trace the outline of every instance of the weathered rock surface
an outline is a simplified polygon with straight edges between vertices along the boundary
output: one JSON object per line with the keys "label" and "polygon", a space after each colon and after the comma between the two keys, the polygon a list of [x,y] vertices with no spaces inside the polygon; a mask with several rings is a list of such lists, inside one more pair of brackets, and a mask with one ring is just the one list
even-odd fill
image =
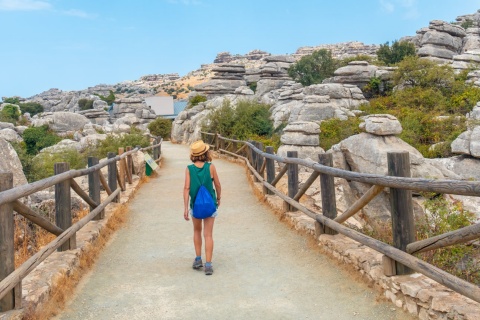
{"label": "weathered rock surface", "polygon": [[329,50],[336,59],[342,59],[359,55],[366,55],[370,56],[375,57],[380,45],[367,45],[361,42],[355,41],[351,41],[353,42],[348,42],[322,45],[310,47],[302,47],[298,49],[294,55],[296,58],[300,58],[303,56],[312,54],[315,51],[323,49]]}
{"label": "weathered rock surface", "polygon": [[28,183],[27,182],[26,178],[23,172],[23,167],[16,152],[10,144],[4,139],[0,137],[0,159],[2,159],[0,162],[0,171],[7,172],[13,172],[13,186],[15,187],[21,185]]}
{"label": "weathered rock surface", "polygon": [[67,151],[75,151],[80,152],[84,150],[79,142],[69,139],[65,139],[52,146],[44,148],[40,151],[40,153],[49,154],[66,152]]}
{"label": "weathered rock surface", "polygon": [[402,127],[400,123],[397,118],[391,115],[387,114],[376,114],[367,116],[361,118],[365,121],[360,124],[360,128],[364,130],[368,133],[381,136],[396,135],[400,134],[402,131]]}
{"label": "weathered rock surface", "polygon": [[23,141],[22,137],[13,129],[10,128],[0,129],[0,138],[2,138],[9,142],[19,142]]}
{"label": "weathered rock surface", "polygon": [[125,98],[117,100],[113,108],[113,113],[112,111],[114,121],[120,118],[134,116],[140,119],[140,123],[147,123],[157,118],[157,116],[153,110],[146,105],[143,98]]}
{"label": "weathered rock surface", "polygon": [[64,133],[71,132],[82,129],[89,121],[86,117],[77,113],[67,112],[47,112],[34,116],[32,120],[32,125],[37,127],[44,125],[48,125],[50,129],[58,133]]}
{"label": "weathered rock surface", "polygon": [[466,131],[461,134],[453,141],[451,145],[452,153],[459,154],[470,155],[476,158],[480,158],[480,126],[475,126],[474,128]]}

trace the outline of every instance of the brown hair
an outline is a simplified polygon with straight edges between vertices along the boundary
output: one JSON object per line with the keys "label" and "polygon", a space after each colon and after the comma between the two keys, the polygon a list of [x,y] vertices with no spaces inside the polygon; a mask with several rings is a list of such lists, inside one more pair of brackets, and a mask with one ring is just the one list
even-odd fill
{"label": "brown hair", "polygon": [[212,158],[209,151],[207,150],[206,152],[200,155],[196,156],[190,155],[190,160],[193,162],[199,161],[204,162],[211,162],[212,160]]}

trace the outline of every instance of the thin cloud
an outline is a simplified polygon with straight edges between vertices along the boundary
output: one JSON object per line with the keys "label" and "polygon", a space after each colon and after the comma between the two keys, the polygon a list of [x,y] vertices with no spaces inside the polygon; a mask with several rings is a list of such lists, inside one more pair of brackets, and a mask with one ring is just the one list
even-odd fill
{"label": "thin cloud", "polygon": [[0,0],[0,11],[32,11],[47,10],[52,8],[52,6],[49,2],[45,1],[31,0]]}
{"label": "thin cloud", "polygon": [[67,10],[61,11],[62,14],[76,17],[86,19],[92,19],[97,17],[97,15],[95,14],[91,14],[81,10],[75,9],[69,9],[71,10]]}
{"label": "thin cloud", "polygon": [[380,0],[380,5],[383,11],[390,13],[394,12],[395,8],[395,6],[392,2],[384,0]]}

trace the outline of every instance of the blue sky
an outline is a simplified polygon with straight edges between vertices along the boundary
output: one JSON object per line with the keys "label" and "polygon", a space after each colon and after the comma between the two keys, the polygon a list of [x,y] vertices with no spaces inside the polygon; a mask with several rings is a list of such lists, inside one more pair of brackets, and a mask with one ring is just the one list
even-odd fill
{"label": "blue sky", "polygon": [[260,49],[276,54],[294,53],[298,47],[352,41],[359,41],[369,44],[379,44],[398,39],[403,36],[414,35],[416,30],[428,26],[428,22],[435,19],[454,21],[457,16],[476,12],[480,7],[480,0],[296,0],[241,0],[111,0],[0,0],[0,97],[18,95],[26,98],[52,88],[64,90],[81,90],[101,83],[112,84],[126,80],[134,80],[145,74],[177,72],[182,75],[199,68],[202,63],[211,63],[218,52],[229,51],[234,54],[244,54],[254,49]]}

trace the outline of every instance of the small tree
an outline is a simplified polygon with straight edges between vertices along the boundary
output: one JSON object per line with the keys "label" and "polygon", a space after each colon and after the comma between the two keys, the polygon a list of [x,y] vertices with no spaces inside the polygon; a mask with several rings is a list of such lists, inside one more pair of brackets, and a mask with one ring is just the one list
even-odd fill
{"label": "small tree", "polygon": [[9,104],[8,104],[4,106],[3,107],[1,111],[1,119],[4,121],[10,122],[14,122],[18,120],[20,116],[20,114],[19,107],[15,105]]}
{"label": "small tree", "polygon": [[194,96],[189,98],[188,107],[190,108],[195,106],[202,102],[203,102],[207,101],[207,97],[202,95],[196,95]]}
{"label": "small tree", "polygon": [[168,119],[166,119],[162,117],[157,117],[156,119],[148,124],[148,128],[153,135],[162,137],[164,139],[169,139],[169,138],[171,134],[172,125],[172,121]]}
{"label": "small tree", "polygon": [[93,109],[93,105],[94,101],[92,100],[83,98],[78,101],[78,103],[80,110],[84,110]]}
{"label": "small tree", "polygon": [[39,103],[35,102],[28,102],[26,103],[20,103],[19,106],[23,114],[28,112],[31,116],[33,116],[44,111],[44,107]]}
{"label": "small tree", "polygon": [[377,52],[378,59],[388,65],[392,65],[401,62],[405,57],[410,56],[416,56],[416,50],[414,44],[410,42],[406,41],[399,41],[401,42],[395,40],[390,47],[389,42],[387,42],[381,46]]}
{"label": "small tree", "polygon": [[305,56],[288,68],[288,75],[305,86],[320,83],[325,79],[332,76],[340,63],[333,58],[330,51],[322,48],[321,50],[315,51],[310,55]]}
{"label": "small tree", "polygon": [[26,129],[23,134],[23,138],[26,146],[26,150],[28,154],[33,155],[37,154],[43,148],[51,146],[57,143],[62,140],[62,138],[50,131],[48,125],[37,127],[31,127]]}

